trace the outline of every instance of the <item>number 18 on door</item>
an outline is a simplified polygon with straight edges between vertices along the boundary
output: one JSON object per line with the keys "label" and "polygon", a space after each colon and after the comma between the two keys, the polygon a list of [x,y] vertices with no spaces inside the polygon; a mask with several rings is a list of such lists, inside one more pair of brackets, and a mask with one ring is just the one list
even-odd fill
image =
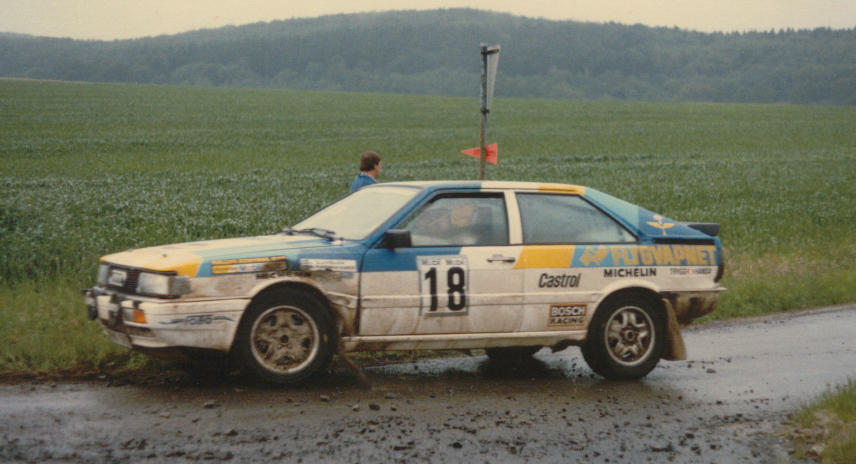
{"label": "number 18 on door", "polygon": [[421,314],[428,316],[451,316],[466,315],[468,307],[468,264],[466,256],[456,255],[452,256],[433,256],[417,258],[420,280],[421,306]]}

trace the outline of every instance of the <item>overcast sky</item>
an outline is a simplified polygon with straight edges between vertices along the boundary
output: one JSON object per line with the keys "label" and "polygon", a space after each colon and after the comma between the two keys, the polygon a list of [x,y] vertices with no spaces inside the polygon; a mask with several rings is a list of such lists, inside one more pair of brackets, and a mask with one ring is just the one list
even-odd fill
{"label": "overcast sky", "polygon": [[467,7],[539,18],[632,24],[673,27],[708,32],[719,31],[723,32],[780,29],[813,29],[820,26],[841,29],[856,27],[856,0],[554,0],[550,1],[530,0],[328,0],[324,1],[300,0],[0,0],[0,32],[11,32],[53,37],[110,40],[172,34],[199,29],[333,14],[412,9],[429,9]]}

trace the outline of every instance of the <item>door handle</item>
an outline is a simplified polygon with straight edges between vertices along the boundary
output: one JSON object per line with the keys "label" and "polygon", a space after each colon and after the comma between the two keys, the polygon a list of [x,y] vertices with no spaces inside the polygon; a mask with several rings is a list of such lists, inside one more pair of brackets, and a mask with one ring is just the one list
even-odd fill
{"label": "door handle", "polygon": [[516,259],[513,257],[502,256],[502,255],[496,254],[486,260],[489,262],[498,262],[511,263],[515,262]]}

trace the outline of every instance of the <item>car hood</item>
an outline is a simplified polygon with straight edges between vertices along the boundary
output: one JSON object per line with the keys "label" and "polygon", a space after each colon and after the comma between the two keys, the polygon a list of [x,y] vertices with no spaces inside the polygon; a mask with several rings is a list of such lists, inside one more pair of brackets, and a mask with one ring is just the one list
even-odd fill
{"label": "car hood", "polygon": [[272,266],[264,263],[278,263],[276,268],[281,269],[285,266],[289,256],[294,256],[297,250],[319,247],[330,247],[340,243],[317,237],[297,236],[271,235],[264,236],[191,242],[150,247],[130,250],[101,257],[101,262],[124,267],[144,269],[159,272],[175,272],[179,275],[191,277],[210,275],[218,270],[229,272],[224,266],[244,266],[243,272],[252,272]]}

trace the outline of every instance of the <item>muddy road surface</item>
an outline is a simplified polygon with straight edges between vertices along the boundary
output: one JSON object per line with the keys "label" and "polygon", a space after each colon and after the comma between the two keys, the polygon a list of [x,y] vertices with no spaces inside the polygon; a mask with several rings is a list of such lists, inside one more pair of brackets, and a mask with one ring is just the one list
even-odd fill
{"label": "muddy road surface", "polygon": [[575,347],[555,354],[546,349],[521,365],[498,365],[482,355],[460,355],[380,366],[363,365],[372,388],[362,389],[355,375],[337,363],[331,373],[310,386],[274,389],[237,374],[218,381],[178,374],[139,378],[105,378],[79,383],[30,382],[0,385],[0,462],[195,462],[500,463],[504,462],[687,463],[789,463],[787,444],[778,437],[787,414],[829,387],[856,376],[856,307],[852,306],[709,325],[684,331],[690,360],[661,363],[645,380],[625,383],[605,381],[591,374]]}

